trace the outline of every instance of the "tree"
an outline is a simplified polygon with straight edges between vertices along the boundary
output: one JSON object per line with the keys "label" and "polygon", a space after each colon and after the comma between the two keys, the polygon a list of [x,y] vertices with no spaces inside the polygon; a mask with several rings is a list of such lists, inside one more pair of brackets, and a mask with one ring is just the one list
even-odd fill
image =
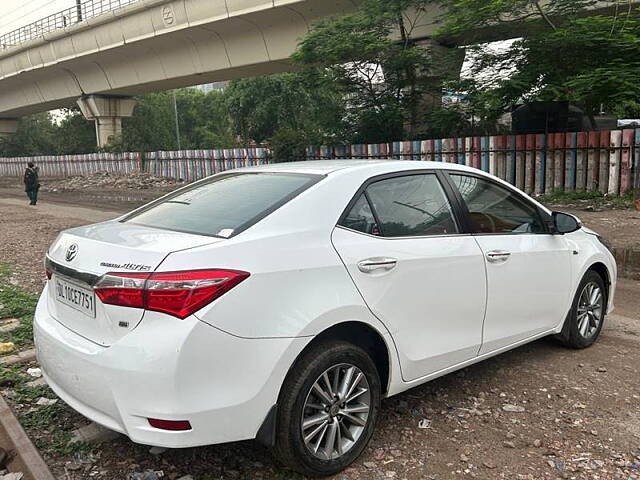
{"label": "tree", "polygon": [[307,72],[307,74],[289,73],[258,77],[233,81],[225,92],[227,104],[235,132],[246,143],[252,142],[262,143],[269,140],[281,129],[305,132],[306,137],[319,139],[339,135],[342,125],[344,110],[342,98],[324,83],[315,81],[314,77],[317,72]]}
{"label": "tree", "polygon": [[189,149],[216,148],[231,148],[236,146],[229,114],[226,104],[225,93],[220,91],[212,91],[207,93],[194,89],[182,89],[177,92],[178,113],[182,147]]}
{"label": "tree", "polygon": [[17,132],[9,137],[4,139],[0,139],[0,156],[25,156],[44,155],[57,152],[58,148],[58,144],[56,138],[56,128],[49,113],[41,113],[24,117],[20,120]]}
{"label": "tree", "polygon": [[127,151],[177,150],[177,142],[175,130],[175,121],[172,95],[169,91],[136,97],[137,103],[132,117],[123,119],[123,131],[121,148]]}
{"label": "tree", "polygon": [[330,72],[323,78],[335,84],[350,106],[350,122],[353,126],[353,141],[377,142],[419,137],[429,132],[423,117],[431,109],[439,105],[442,94],[442,77],[448,74],[458,75],[455,67],[460,59],[459,51],[453,50],[430,48],[415,40],[418,27],[431,12],[434,0],[365,0],[353,14],[320,21],[303,40],[293,58],[299,65],[323,68]]}
{"label": "tree", "polygon": [[[625,116],[640,115],[640,37],[640,12],[631,8],[620,8],[620,2],[610,2],[613,7],[608,14],[585,16],[587,8],[597,3],[590,0],[554,0],[547,2],[531,0],[457,0],[452,2],[440,33],[442,37],[454,37],[474,29],[480,35],[486,34],[486,29],[509,29],[521,36],[503,51],[492,50],[481,44],[474,47],[472,68],[469,75],[476,80],[472,88],[475,100],[484,106],[484,115],[495,117],[515,104],[528,101],[569,101],[581,105],[589,115],[593,115],[603,112]],[[467,35],[466,41],[479,40]]]}
{"label": "tree", "polygon": [[56,153],[61,154],[78,154],[91,153],[96,151],[96,136],[95,125],[93,121],[87,121],[77,107],[72,109],[66,109],[62,111],[62,117],[55,129],[55,135],[57,146]]}

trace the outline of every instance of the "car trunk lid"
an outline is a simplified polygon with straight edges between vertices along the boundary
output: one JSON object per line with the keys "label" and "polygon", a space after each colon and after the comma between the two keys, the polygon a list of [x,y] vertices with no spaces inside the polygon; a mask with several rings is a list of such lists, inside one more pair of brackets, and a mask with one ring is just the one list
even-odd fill
{"label": "car trunk lid", "polygon": [[48,307],[52,317],[72,331],[102,346],[109,346],[135,328],[141,321],[144,313],[142,309],[102,304],[93,291],[93,287],[103,275],[111,272],[152,273],[170,253],[222,241],[218,238],[153,228],[127,223],[113,221],[65,231],[57,238],[47,254],[47,268],[50,272]]}

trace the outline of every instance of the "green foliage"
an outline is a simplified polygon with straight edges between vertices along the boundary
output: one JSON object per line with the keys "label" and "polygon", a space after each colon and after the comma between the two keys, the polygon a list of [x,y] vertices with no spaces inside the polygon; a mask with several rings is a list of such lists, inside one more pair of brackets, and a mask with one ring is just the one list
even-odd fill
{"label": "green foliage", "polygon": [[289,128],[281,128],[272,136],[270,141],[272,161],[278,163],[283,162],[302,161],[306,160],[306,148],[309,144],[309,140],[307,136],[303,131]]}
{"label": "green foliage", "polygon": [[96,136],[94,123],[86,120],[78,108],[66,109],[61,112],[63,116],[56,128],[57,154],[81,154],[94,152],[96,148]]}
{"label": "green foliage", "polygon": [[163,92],[136,97],[137,103],[133,117],[123,119],[123,130],[122,147],[125,150],[138,151],[177,150],[177,139],[175,129],[175,119],[172,92]]}
{"label": "green foliage", "polygon": [[245,144],[252,142],[261,143],[268,141],[280,130],[304,132],[308,137],[320,139],[335,136],[340,134],[344,112],[342,97],[327,83],[318,80],[320,73],[311,71],[306,74],[288,73],[232,81],[225,93],[226,101],[234,130]]}
{"label": "green foliage", "polygon": [[[442,91],[441,80],[453,70],[448,67],[460,59],[454,48],[451,55],[425,47],[412,39],[417,28],[427,15],[432,2],[427,0],[364,0],[359,8],[350,15],[320,21],[303,40],[293,57],[295,62],[305,67],[322,68],[328,72],[323,78],[331,83],[349,103],[348,123],[351,128],[349,141],[357,142],[379,142],[419,137],[429,133],[424,121],[423,114],[429,107],[425,99],[433,98],[437,103]],[[431,71],[437,64],[437,73]]]}
{"label": "green foliage", "polygon": [[37,297],[16,286],[12,285],[9,281],[10,271],[6,265],[0,263],[0,318],[16,318],[20,320],[20,326],[16,329],[10,332],[0,334],[0,342],[11,342],[15,343],[17,348],[21,348],[27,346],[31,346],[33,342],[33,332],[32,327],[33,315],[37,301]]}
{"label": "green foliage", "polygon": [[543,203],[549,205],[569,205],[576,204],[617,209],[634,209],[634,198],[632,192],[618,196],[612,196],[606,195],[600,192],[565,192],[560,190],[552,193],[540,196],[538,200]]}
{"label": "green foliage", "polygon": [[548,2],[538,2],[534,0],[456,0],[451,6],[440,33],[443,38],[462,34],[475,25],[477,35],[487,34],[481,27],[490,27],[498,32],[502,26],[517,33],[520,37],[505,50],[496,52],[481,44],[469,48],[474,60],[471,75],[475,80],[471,86],[467,81],[469,97],[482,107],[476,111],[486,119],[492,120],[515,104],[527,101],[569,101],[582,106],[589,115],[596,115],[603,109],[604,113],[632,117],[640,114],[640,34],[640,12],[629,8],[612,8],[611,14],[584,17],[584,9],[596,2],[584,0],[555,0]]}
{"label": "green foliage", "polygon": [[57,403],[49,406],[40,407],[33,411],[28,412],[19,416],[20,422],[27,431],[37,432],[38,436],[34,442],[40,451],[50,455],[61,456],[73,456],[74,454],[91,453],[91,446],[82,442],[69,443],[73,437],[66,424],[69,416],[69,408],[59,400]]}
{"label": "green foliage", "polygon": [[22,118],[19,123],[17,132],[9,137],[4,139],[0,139],[0,155],[9,157],[16,156],[27,156],[51,154],[58,151],[58,146],[56,138],[56,129],[49,113],[41,113]]}

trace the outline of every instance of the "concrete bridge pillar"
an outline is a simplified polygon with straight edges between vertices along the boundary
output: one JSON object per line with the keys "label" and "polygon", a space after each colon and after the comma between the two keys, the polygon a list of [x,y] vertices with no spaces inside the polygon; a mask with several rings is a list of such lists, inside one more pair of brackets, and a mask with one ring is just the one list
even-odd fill
{"label": "concrete bridge pillar", "polygon": [[136,103],[134,99],[126,97],[115,97],[95,95],[82,96],[77,102],[78,106],[87,120],[95,122],[97,143],[98,147],[106,147],[114,143],[122,134],[122,118],[132,116]]}
{"label": "concrete bridge pillar", "polygon": [[16,132],[18,127],[18,119],[4,119],[0,118],[0,139],[8,138]]}

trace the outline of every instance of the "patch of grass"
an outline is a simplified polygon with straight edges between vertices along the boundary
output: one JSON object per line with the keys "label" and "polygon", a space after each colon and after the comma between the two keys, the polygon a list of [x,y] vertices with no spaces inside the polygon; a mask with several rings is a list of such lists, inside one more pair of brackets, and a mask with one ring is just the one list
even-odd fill
{"label": "patch of grass", "polygon": [[16,387],[24,384],[28,381],[23,374],[20,366],[14,365],[9,366],[3,366],[0,370],[0,388],[16,388]]}
{"label": "patch of grass", "polygon": [[82,442],[78,442],[70,443],[72,436],[71,432],[64,429],[69,406],[68,407],[60,401],[51,406],[40,407],[36,410],[20,415],[19,419],[24,428],[32,432],[37,432],[38,436],[34,441],[38,449],[45,453],[55,456],[72,456],[78,453],[90,453],[92,450],[91,446]]}
{"label": "patch of grass", "polygon": [[585,205],[585,204],[600,208],[627,209],[633,208],[634,199],[632,192],[619,196],[612,196],[606,195],[600,192],[572,192],[556,191],[550,194],[540,196],[538,199],[542,204],[552,204],[569,205],[574,204]]}
{"label": "patch of grass", "polygon": [[11,274],[11,270],[7,264],[0,263],[0,319],[5,318],[16,318],[20,320],[20,326],[16,329],[10,332],[0,334],[0,342],[13,342],[18,350],[30,347],[33,343],[33,316],[37,302],[37,296],[27,292],[21,288],[10,283],[9,279]]}

